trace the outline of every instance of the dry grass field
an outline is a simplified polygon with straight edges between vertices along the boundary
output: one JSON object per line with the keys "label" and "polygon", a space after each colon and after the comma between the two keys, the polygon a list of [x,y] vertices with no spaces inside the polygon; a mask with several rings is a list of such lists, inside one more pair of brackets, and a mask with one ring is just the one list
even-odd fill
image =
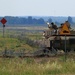
{"label": "dry grass field", "polygon": [[[64,57],[64,56],[53,57],[49,57],[35,58],[17,58],[19,57],[11,58],[0,58],[0,75],[75,75],[75,53],[68,55],[67,58],[66,63]],[[36,49],[36,47],[32,46],[31,47],[32,43],[29,46],[28,42],[29,44],[31,40],[36,40],[42,37],[41,34],[42,36],[42,32],[39,32],[39,34],[36,30],[43,30],[47,28],[43,27],[45,28],[41,27],[37,28],[39,27],[32,28],[34,27],[15,27],[17,28],[13,27],[12,28],[10,27],[6,27],[5,30],[5,38],[2,37],[2,27],[0,30],[0,50],[4,50],[7,46],[7,49],[10,49],[8,50],[12,49],[14,50],[25,49],[30,51]],[[30,31],[25,31],[28,30],[33,30],[29,32]],[[30,41],[26,41],[29,39],[30,39]],[[33,32],[34,29],[35,31]]]}
{"label": "dry grass field", "polygon": [[75,75],[75,59],[70,59],[68,58],[65,63],[64,59],[63,61],[63,56],[61,57],[49,57],[35,58],[16,58],[18,57],[14,58],[0,58],[0,75]]}

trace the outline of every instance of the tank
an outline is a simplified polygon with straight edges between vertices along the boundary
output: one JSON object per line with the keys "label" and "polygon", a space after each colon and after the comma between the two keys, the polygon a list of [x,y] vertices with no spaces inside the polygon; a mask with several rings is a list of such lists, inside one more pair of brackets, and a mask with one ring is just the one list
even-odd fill
{"label": "tank", "polygon": [[[53,23],[49,24],[48,22],[49,26],[48,24],[48,29],[45,31],[44,32],[43,38],[44,37],[42,41],[42,43],[46,50],[47,49],[51,51],[53,50],[51,49],[53,49],[57,50],[55,51],[62,50],[65,52],[65,41],[66,43],[66,51],[69,51],[67,52],[74,50],[75,52],[75,34],[74,33],[75,31],[72,31],[71,30],[69,22],[67,23],[66,24],[67,21],[64,23],[60,25],[62,26],[58,27]],[[73,34],[71,33],[73,32]],[[51,26],[51,24],[52,24],[52,25]]]}

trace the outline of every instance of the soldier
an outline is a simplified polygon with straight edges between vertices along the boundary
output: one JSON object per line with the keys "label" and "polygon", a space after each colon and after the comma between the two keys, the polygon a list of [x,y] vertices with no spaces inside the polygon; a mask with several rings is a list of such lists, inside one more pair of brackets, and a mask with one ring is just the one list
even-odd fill
{"label": "soldier", "polygon": [[61,28],[62,28],[64,24],[65,23],[61,23],[60,29]]}
{"label": "soldier", "polygon": [[65,23],[69,29],[70,27],[71,29],[70,24],[68,21],[65,21]]}
{"label": "soldier", "polygon": [[56,35],[57,31],[57,24],[56,26],[53,22],[51,23],[53,30],[54,28],[54,32]]}
{"label": "soldier", "polygon": [[57,29],[57,25],[55,25],[52,21],[51,26],[52,24],[52,28]]}
{"label": "soldier", "polygon": [[49,30],[51,27],[51,25],[48,21],[47,23]]}
{"label": "soldier", "polygon": [[59,35],[63,27],[64,23],[61,23],[59,29],[58,28],[58,33]]}
{"label": "soldier", "polygon": [[45,36],[45,30],[43,33],[43,36]]}

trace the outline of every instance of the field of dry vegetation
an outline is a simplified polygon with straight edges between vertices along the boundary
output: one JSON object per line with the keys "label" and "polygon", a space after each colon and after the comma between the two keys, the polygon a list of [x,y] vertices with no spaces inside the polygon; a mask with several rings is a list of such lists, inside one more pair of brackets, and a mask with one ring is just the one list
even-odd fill
{"label": "field of dry vegetation", "polygon": [[46,58],[48,57],[38,58],[22,58],[24,59],[19,58],[15,57],[17,58],[11,58],[13,59],[9,58],[0,58],[0,75],[75,75],[75,60],[73,59],[67,59],[66,62],[62,59],[63,57],[63,56],[58,58],[54,57],[52,57]]}
{"label": "field of dry vegetation", "polygon": [[[11,58],[0,58],[0,75],[75,75],[75,55],[74,53],[69,56],[67,58],[66,62],[65,62],[64,56],[54,57],[50,57],[34,58],[17,58],[19,57]],[[22,29],[16,28],[17,29],[10,28],[6,28],[5,33],[5,38],[2,37],[2,29],[0,29],[0,51],[4,50],[6,47],[9,51],[10,49],[15,50],[17,50],[24,49],[29,51],[38,49],[37,44],[35,44],[34,45],[33,40],[37,40],[42,38],[42,31],[38,32],[39,31],[32,30],[32,28],[29,28],[29,32],[27,28],[26,29]],[[41,30],[40,27],[39,30]],[[37,30],[37,27],[36,28]]]}

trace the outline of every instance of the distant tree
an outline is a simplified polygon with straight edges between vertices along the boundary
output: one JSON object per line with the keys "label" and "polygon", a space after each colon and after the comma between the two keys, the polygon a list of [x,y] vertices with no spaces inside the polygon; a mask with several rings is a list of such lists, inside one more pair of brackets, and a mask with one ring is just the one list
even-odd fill
{"label": "distant tree", "polygon": [[38,24],[38,20],[34,18],[33,20],[33,24]]}
{"label": "distant tree", "polygon": [[48,22],[51,23],[52,21],[51,17],[50,19],[49,17]]}
{"label": "distant tree", "polygon": [[[7,23],[5,24],[11,25],[15,26],[13,25],[17,25],[21,24],[19,25],[24,24],[37,24],[37,25],[41,24],[45,24],[45,20],[44,19],[39,17],[39,19],[35,18],[32,18],[32,16],[28,16],[28,18],[22,17],[16,17],[10,16],[6,16],[4,17],[7,21]],[[52,20],[50,17],[48,20],[51,24]],[[0,21],[1,20],[3,17],[0,17]],[[1,21],[0,23],[1,25]]]}
{"label": "distant tree", "polygon": [[[3,17],[7,20],[7,24],[15,24],[16,22],[16,18],[14,17],[8,16]],[[18,17],[17,16],[17,18],[18,18]]]}
{"label": "distant tree", "polygon": [[27,24],[27,19],[25,18],[21,18],[19,19],[21,24]]}
{"label": "distant tree", "polygon": [[32,16],[29,16],[28,19],[28,24],[33,24],[33,21]]}
{"label": "distant tree", "polygon": [[45,22],[43,18],[39,18],[41,19],[38,19],[38,24],[45,24]]}
{"label": "distant tree", "polygon": [[72,24],[73,22],[72,17],[69,16],[68,18],[68,22]]}
{"label": "distant tree", "polygon": [[55,24],[57,25],[61,24],[57,21],[55,21]]}

